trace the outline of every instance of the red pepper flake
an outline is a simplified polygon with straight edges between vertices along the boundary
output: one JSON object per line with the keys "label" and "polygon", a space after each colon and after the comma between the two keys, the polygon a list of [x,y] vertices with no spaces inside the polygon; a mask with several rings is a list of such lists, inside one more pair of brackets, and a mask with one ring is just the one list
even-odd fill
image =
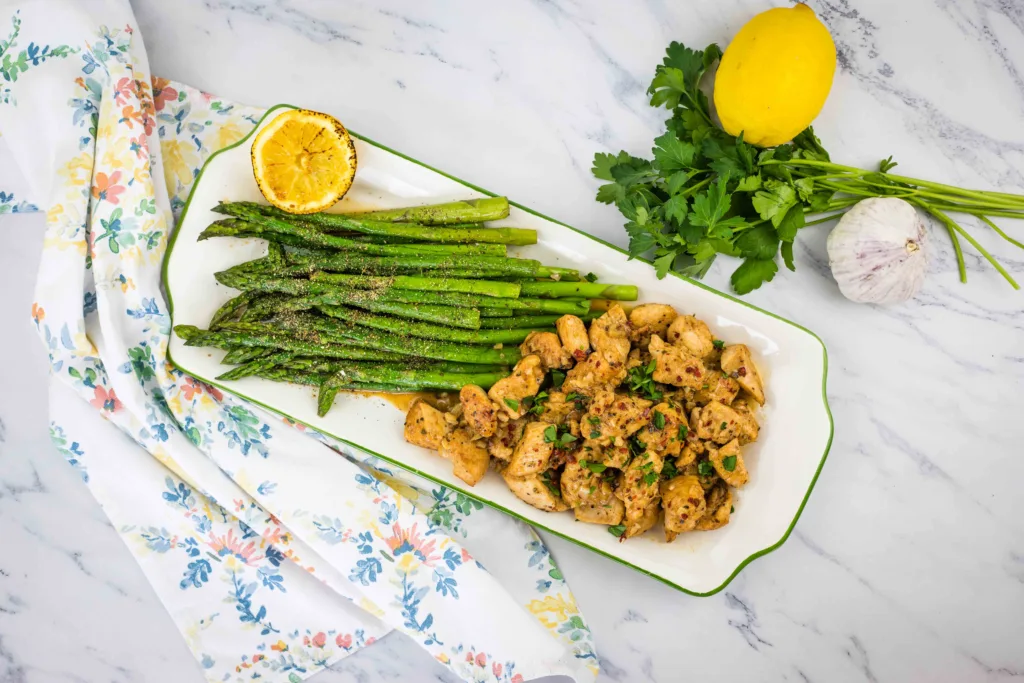
{"label": "red pepper flake", "polygon": [[581,349],[576,351],[571,355],[578,361],[583,361],[586,357],[586,352]]}
{"label": "red pepper flake", "polygon": [[741,376],[746,376],[747,372],[745,367],[740,367],[737,371],[738,375]]}
{"label": "red pepper flake", "polygon": [[681,521],[685,521],[684,522],[688,519],[688,514],[684,513],[680,516]]}
{"label": "red pepper flake", "polygon": [[692,505],[697,506],[699,502],[696,498],[691,497],[686,500]]}
{"label": "red pepper flake", "polygon": [[618,407],[620,410],[624,410],[626,409],[626,405],[625,403],[620,401],[618,405]]}

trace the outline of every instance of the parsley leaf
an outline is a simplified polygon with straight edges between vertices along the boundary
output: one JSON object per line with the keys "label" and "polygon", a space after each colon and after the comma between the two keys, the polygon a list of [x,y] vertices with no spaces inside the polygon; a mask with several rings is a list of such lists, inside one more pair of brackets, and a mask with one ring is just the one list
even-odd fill
{"label": "parsley leaf", "polygon": [[599,474],[603,472],[607,469],[607,466],[601,463],[598,463],[586,460],[580,460],[580,466],[587,469],[595,474]]}
{"label": "parsley leaf", "polygon": [[792,186],[777,180],[770,180],[765,183],[765,188],[755,193],[751,203],[762,219],[771,221],[774,226],[778,227],[791,207],[796,204],[796,191]]}
{"label": "parsley leaf", "polygon": [[793,252],[793,242],[787,241],[781,243],[781,253],[785,266],[791,271],[795,271],[794,257]]}
{"label": "parsley leaf", "polygon": [[663,394],[658,389],[653,379],[652,375],[656,368],[656,362],[653,358],[646,366],[636,366],[630,369],[627,375],[627,382],[632,393],[641,395],[651,400],[657,401],[661,399]]}
{"label": "parsley leaf", "polygon": [[661,173],[667,175],[677,171],[691,168],[696,152],[695,146],[691,143],[680,140],[677,136],[670,132],[666,132],[654,140],[656,147],[652,150],[654,158],[654,165]]}
{"label": "parsley leaf", "polygon": [[621,539],[625,533],[626,529],[625,526],[620,524],[621,525],[609,526],[607,531],[614,536]]}
{"label": "parsley leaf", "polygon": [[774,228],[767,222],[753,228],[743,231],[736,240],[736,245],[739,249],[742,256],[748,259],[772,259],[778,251],[779,245],[779,238]]}
{"label": "parsley leaf", "polygon": [[653,485],[659,478],[659,473],[651,471],[644,474],[643,478],[643,482],[648,486]]}
{"label": "parsley leaf", "polygon": [[703,460],[698,463],[697,468],[699,475],[705,477],[711,476],[714,472],[713,465],[707,460]]}
{"label": "parsley leaf", "polygon": [[656,428],[660,430],[664,428],[665,424],[665,415],[659,411],[655,410],[653,414],[653,423]]}
{"label": "parsley leaf", "polygon": [[557,438],[557,429],[556,425],[551,424],[545,429],[543,433],[545,443],[552,443],[556,442]]}
{"label": "parsley leaf", "polygon": [[709,234],[714,233],[717,227],[737,227],[747,224],[742,217],[736,216],[726,219],[724,217],[731,207],[731,202],[726,190],[727,180],[721,177],[717,183],[713,183],[706,191],[695,196],[690,220],[693,225],[706,227]]}
{"label": "parsley leaf", "polygon": [[725,470],[729,472],[733,472],[735,470],[737,462],[737,456],[733,455],[723,457],[722,465]]}
{"label": "parsley leaf", "polygon": [[714,341],[713,339],[713,347],[718,350],[722,350],[724,348],[725,344],[724,340],[719,339],[715,339]]}
{"label": "parsley leaf", "polygon": [[510,398],[504,398],[503,400],[506,406],[510,407],[514,411],[518,411],[520,405],[518,400]]}
{"label": "parsley leaf", "polygon": [[654,264],[657,278],[662,279],[666,276],[671,267],[676,255],[676,252],[670,252],[655,259]]}
{"label": "parsley leaf", "polygon": [[661,475],[663,479],[671,479],[678,475],[678,470],[676,466],[676,460],[673,458],[665,458],[663,465]]}
{"label": "parsley leaf", "polygon": [[785,215],[776,227],[779,239],[786,242],[792,242],[795,238],[797,231],[805,225],[805,218],[803,208],[799,204],[795,204],[787,211]]}
{"label": "parsley leaf", "polygon": [[734,272],[730,279],[732,286],[738,294],[746,294],[761,286],[765,282],[771,282],[779,268],[773,260],[760,260],[747,258]]}

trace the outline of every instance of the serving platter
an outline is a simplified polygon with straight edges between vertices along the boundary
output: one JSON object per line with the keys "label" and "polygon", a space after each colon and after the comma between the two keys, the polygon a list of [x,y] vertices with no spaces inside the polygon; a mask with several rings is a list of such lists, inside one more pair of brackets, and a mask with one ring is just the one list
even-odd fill
{"label": "serving platter", "polygon": [[[744,456],[751,478],[737,494],[731,523],[717,531],[685,533],[668,545],[659,529],[622,543],[602,526],[575,522],[572,513],[547,513],[519,501],[493,471],[473,488],[453,476],[450,462],[403,440],[404,413],[383,398],[341,394],[326,417],[316,415],[315,389],[249,377],[235,381],[214,380],[228,368],[220,363],[224,351],[186,345],[173,334],[167,355],[184,372],[473,498],[638,570],[689,594],[704,596],[720,591],[748,563],[782,545],[794,527],[825,461],[832,440],[833,424],[826,397],[827,353],[821,339],[803,327],[696,282],[672,274],[660,281],[647,261],[629,259],[623,250],[513,202],[509,218],[492,224],[537,229],[537,245],[510,248],[510,254],[595,274],[604,282],[637,284],[641,302],[668,303],[705,321],[725,342],[748,344],[765,378],[767,403],[757,417],[762,426],[758,441],[745,447]],[[238,292],[216,282],[213,273],[266,254],[266,241],[217,238],[197,242],[198,234],[220,216],[212,211],[219,201],[263,201],[253,176],[250,157],[251,137],[288,104],[269,109],[255,130],[247,137],[211,156],[197,178],[165,257],[164,282],[174,323],[205,328],[215,311]],[[351,190],[334,211],[352,211],[426,204],[495,195],[353,133],[358,157],[358,172]]]}

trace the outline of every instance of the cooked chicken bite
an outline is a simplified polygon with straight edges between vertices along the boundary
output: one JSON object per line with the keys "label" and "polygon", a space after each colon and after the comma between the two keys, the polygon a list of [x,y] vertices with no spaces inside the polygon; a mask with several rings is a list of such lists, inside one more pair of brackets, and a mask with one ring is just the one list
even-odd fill
{"label": "cooked chicken bite", "polygon": [[718,475],[730,486],[737,488],[744,486],[749,479],[738,439],[734,439],[725,445],[717,449],[708,448],[708,458]]}
{"label": "cooked chicken bite", "polygon": [[563,348],[558,336],[551,332],[540,332],[534,331],[529,334],[520,347],[523,356],[536,355],[540,358],[545,370],[568,368],[572,366],[572,360],[568,352]]}
{"label": "cooked chicken bite", "polygon": [[627,371],[624,362],[610,359],[602,352],[594,352],[568,372],[562,390],[570,393],[575,392],[586,396],[590,396],[603,389],[613,389],[619,385],[626,379]]}
{"label": "cooked chicken bite", "polygon": [[712,401],[717,401],[727,405],[733,403],[740,389],[739,384],[733,379],[717,371],[709,370],[705,376],[705,381],[694,393],[693,399],[697,405],[704,405]]}
{"label": "cooked chicken bite", "polygon": [[464,385],[460,392],[460,401],[462,408],[462,414],[466,422],[475,433],[484,437],[489,437],[493,435],[497,427],[496,409],[484,390],[480,387],[475,385]]}
{"label": "cooked chicken bite", "polygon": [[708,531],[717,529],[729,523],[733,504],[732,494],[728,487],[722,482],[717,482],[706,494],[706,512],[697,522],[695,530]]}
{"label": "cooked chicken bite", "polygon": [[656,368],[651,377],[657,382],[675,386],[688,387],[696,389],[702,386],[705,381],[707,371],[700,359],[692,355],[684,348],[667,344],[657,335],[653,335],[649,347],[650,352],[656,363]]}
{"label": "cooked chicken bite", "polygon": [[676,310],[671,306],[664,304],[643,304],[633,309],[628,316],[633,340],[646,347],[644,341],[649,339],[651,335],[655,334],[664,337],[669,326],[678,315]]}
{"label": "cooked chicken bite", "polygon": [[593,472],[579,462],[568,462],[561,476],[561,490],[564,502],[574,509],[578,521],[611,525],[619,524],[622,520],[624,512],[624,505],[615,495],[611,482],[600,474]]}
{"label": "cooked chicken bite", "polygon": [[605,447],[595,446],[590,446],[584,441],[583,452],[586,459],[603,465],[609,468],[622,469],[627,465],[631,457],[630,451],[627,443],[623,440],[621,443],[610,445]]}
{"label": "cooked chicken bite", "polygon": [[626,527],[624,537],[628,538],[641,535],[645,533],[656,525],[661,515],[662,509],[660,497],[651,501],[644,510],[627,509],[623,522]]}
{"label": "cooked chicken bite", "polygon": [[677,456],[685,443],[685,436],[689,429],[679,429],[687,424],[685,416],[668,403],[662,402],[652,408],[650,421],[637,434],[637,438],[645,447],[661,456]]}
{"label": "cooked chicken bite", "polygon": [[496,382],[489,390],[488,396],[503,409],[513,419],[521,417],[526,407],[522,403],[522,399],[536,395],[544,379],[545,373],[540,357],[536,355],[529,355],[522,358],[514,368],[512,374]]}
{"label": "cooked chicken bite", "polygon": [[671,542],[678,534],[693,530],[699,520],[706,513],[706,504],[704,490],[696,476],[679,475],[661,485],[662,505],[664,509],[664,522],[667,542]]}
{"label": "cooked chicken bite", "polygon": [[443,437],[447,433],[449,426],[443,413],[421,399],[417,399],[410,408],[406,416],[404,430],[404,438],[409,442],[415,445],[435,450],[439,448]]}
{"label": "cooked chicken bite", "polygon": [[651,417],[650,408],[653,403],[649,400],[605,390],[594,395],[581,422],[584,435],[587,440],[586,445],[593,447],[603,447],[614,444],[620,444],[647,424]]}
{"label": "cooked chicken bite", "polygon": [[563,348],[568,353],[577,361],[583,361],[590,352],[590,342],[586,327],[582,320],[578,317],[573,315],[564,315],[554,323]]}
{"label": "cooked chicken bite", "polygon": [[590,344],[595,350],[604,354],[607,359],[621,363],[625,362],[630,350],[629,329],[629,324],[621,305],[615,304],[602,315],[591,322],[589,334]]}
{"label": "cooked chicken bite", "polygon": [[754,441],[758,438],[759,432],[759,426],[746,401],[736,401],[731,406],[736,412],[740,419],[739,434],[739,439],[741,446]]}
{"label": "cooked chicken bite", "polygon": [[[616,496],[625,504],[625,518],[627,525],[627,535],[631,536],[643,532],[638,530],[647,516],[647,509],[652,504],[656,504],[660,495],[658,483],[664,460],[653,452],[647,451],[636,456],[623,471],[620,476]],[[629,533],[632,527],[634,533]]]}
{"label": "cooked chicken bite", "polygon": [[566,400],[567,395],[564,391],[553,390],[549,392],[547,399],[543,404],[543,409],[539,416],[540,421],[552,424],[561,424],[574,419],[578,421],[581,412],[580,407],[580,402],[574,400],[570,401]]}
{"label": "cooked chicken bite", "polygon": [[506,472],[511,477],[523,477],[541,472],[548,468],[548,462],[552,454],[554,446],[553,441],[545,438],[545,431],[549,429],[557,429],[553,426],[542,422],[532,422],[527,424],[522,438],[516,446]]}
{"label": "cooked chicken bite", "polygon": [[721,369],[735,379],[743,389],[747,392],[762,406],[765,402],[765,398],[762,379],[758,370],[753,361],[749,348],[741,343],[725,347],[722,353],[721,360]]}
{"label": "cooked chicken bite", "polygon": [[714,350],[714,338],[708,326],[702,321],[693,316],[683,315],[675,319],[668,328],[667,339],[671,344],[687,349],[691,354],[701,359],[711,355]]}
{"label": "cooked chicken bite", "polygon": [[[545,511],[562,511],[569,508],[559,496],[549,487],[550,481],[546,482],[541,476],[546,473],[536,474],[521,478],[510,476],[506,470],[501,475],[511,491],[521,500],[532,506]],[[557,482],[553,486],[557,491]]]}
{"label": "cooked chicken bite", "polygon": [[513,420],[499,419],[495,433],[487,442],[487,447],[490,454],[498,460],[507,461],[511,459],[516,445],[522,437],[526,426],[526,419]]}
{"label": "cooked chicken bite", "polygon": [[687,443],[681,450],[676,459],[677,468],[682,468],[694,462],[697,458],[699,454],[697,447],[690,443]]}
{"label": "cooked chicken bite", "polygon": [[692,423],[698,438],[714,441],[719,444],[725,444],[734,439],[744,430],[749,428],[745,418],[741,418],[737,411],[730,407],[716,401],[712,401],[700,409],[696,422]]}
{"label": "cooked chicken bite", "polygon": [[489,462],[489,456],[483,440],[474,440],[474,435],[466,427],[459,427],[448,434],[442,439],[439,450],[440,456],[453,461],[453,474],[472,487],[481,480],[487,470]]}

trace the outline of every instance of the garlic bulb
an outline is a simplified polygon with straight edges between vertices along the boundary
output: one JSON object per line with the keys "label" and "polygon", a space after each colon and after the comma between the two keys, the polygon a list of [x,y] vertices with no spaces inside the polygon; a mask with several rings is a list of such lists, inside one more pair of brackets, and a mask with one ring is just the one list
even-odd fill
{"label": "garlic bulb", "polygon": [[895,303],[907,300],[917,293],[922,285],[927,266],[924,247],[925,225],[913,206],[904,200],[893,197],[863,199],[845,213],[827,239],[827,249],[831,271],[843,295],[852,301],[881,304]]}

